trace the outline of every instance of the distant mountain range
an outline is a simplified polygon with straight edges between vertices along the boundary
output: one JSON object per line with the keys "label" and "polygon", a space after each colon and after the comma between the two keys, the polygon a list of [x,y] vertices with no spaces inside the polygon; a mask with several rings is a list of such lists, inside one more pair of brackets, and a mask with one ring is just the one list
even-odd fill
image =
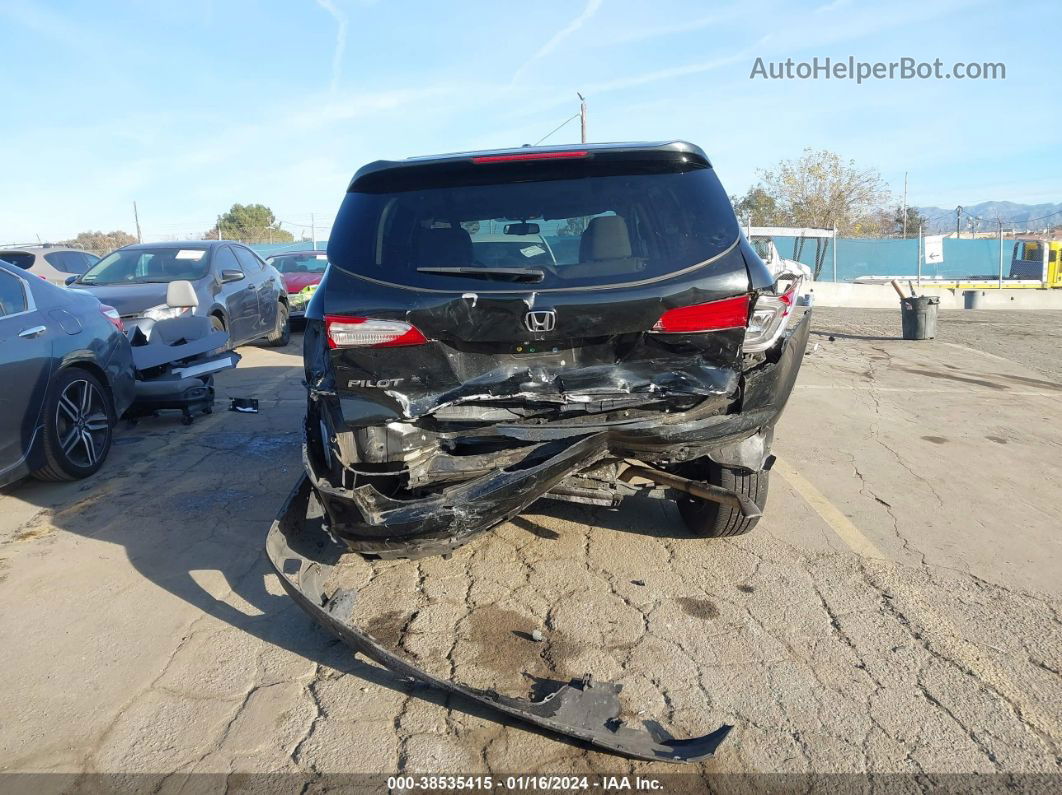
{"label": "distant mountain range", "polygon": [[[1050,214],[1062,212],[1062,203],[1023,204],[1005,201],[989,201],[967,206],[963,205],[964,213],[961,223],[961,229],[965,232],[969,230],[969,215],[982,220],[978,225],[978,231],[988,231],[995,227],[998,220],[1002,220],[1005,228],[1012,227],[1023,231],[1030,228],[1041,229],[1048,225],[1062,225],[1062,214],[1044,220],[1034,221]],[[916,207],[916,210],[929,220],[929,232],[947,232],[955,230],[955,208],[929,207]]]}

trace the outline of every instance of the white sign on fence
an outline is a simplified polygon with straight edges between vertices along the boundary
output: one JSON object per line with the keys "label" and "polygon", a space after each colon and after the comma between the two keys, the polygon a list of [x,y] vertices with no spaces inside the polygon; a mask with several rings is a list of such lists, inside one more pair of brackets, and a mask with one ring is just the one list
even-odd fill
{"label": "white sign on fence", "polygon": [[928,235],[924,237],[924,260],[927,265],[938,265],[944,262],[943,245],[944,235]]}

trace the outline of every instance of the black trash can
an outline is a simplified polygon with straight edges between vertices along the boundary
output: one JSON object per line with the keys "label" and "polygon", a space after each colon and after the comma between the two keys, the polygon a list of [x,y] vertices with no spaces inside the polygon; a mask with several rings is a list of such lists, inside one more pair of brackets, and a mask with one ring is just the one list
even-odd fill
{"label": "black trash can", "polygon": [[935,338],[939,303],[939,296],[913,296],[901,299],[902,337],[906,340],[922,340]]}

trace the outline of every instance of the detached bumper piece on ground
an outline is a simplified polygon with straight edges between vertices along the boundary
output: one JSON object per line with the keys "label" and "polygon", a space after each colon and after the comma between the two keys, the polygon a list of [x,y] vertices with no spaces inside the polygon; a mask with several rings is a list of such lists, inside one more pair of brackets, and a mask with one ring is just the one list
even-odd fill
{"label": "detached bumper piece on ground", "polygon": [[446,692],[463,696],[518,720],[633,758],[658,761],[694,762],[711,757],[733,727],[725,725],[702,737],[678,740],[663,736],[663,732],[628,726],[620,720],[619,684],[597,682],[589,675],[561,687],[539,702],[526,701],[440,679],[421,670],[385,648],[352,622],[352,614],[356,611],[357,595],[352,589],[325,594],[325,586],[335,562],[348,550],[330,540],[323,530],[323,511],[307,478],[303,477],[289,496],[267,537],[266,552],[287,593],[315,620],[356,651],[404,677],[409,677]]}

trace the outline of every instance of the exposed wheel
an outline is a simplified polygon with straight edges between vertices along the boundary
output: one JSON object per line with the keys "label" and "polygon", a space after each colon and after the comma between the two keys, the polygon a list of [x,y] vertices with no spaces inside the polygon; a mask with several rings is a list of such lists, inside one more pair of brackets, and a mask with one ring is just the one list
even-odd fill
{"label": "exposed wheel", "polygon": [[211,315],[210,319],[212,331],[226,331],[224,320],[220,316],[216,315]]}
{"label": "exposed wheel", "polygon": [[277,311],[277,324],[275,329],[267,338],[266,342],[268,346],[275,347],[282,347],[287,345],[290,340],[291,330],[289,318],[289,311],[287,305],[282,302],[278,302]]}
{"label": "exposed wheel", "polygon": [[97,377],[82,369],[72,368],[60,372],[52,383],[45,405],[42,443],[46,464],[31,474],[40,479],[56,481],[80,479],[93,474],[101,467],[110,449],[116,420],[109,395]]}
{"label": "exposed wheel", "polygon": [[[708,537],[726,537],[749,533],[759,519],[747,519],[736,509],[681,493],[677,499],[677,506],[686,526],[692,533]],[[765,470],[755,472],[724,467],[705,458],[687,466],[680,473],[685,477],[706,482],[735,491],[751,499],[761,510],[765,507],[768,493],[769,471]]]}

